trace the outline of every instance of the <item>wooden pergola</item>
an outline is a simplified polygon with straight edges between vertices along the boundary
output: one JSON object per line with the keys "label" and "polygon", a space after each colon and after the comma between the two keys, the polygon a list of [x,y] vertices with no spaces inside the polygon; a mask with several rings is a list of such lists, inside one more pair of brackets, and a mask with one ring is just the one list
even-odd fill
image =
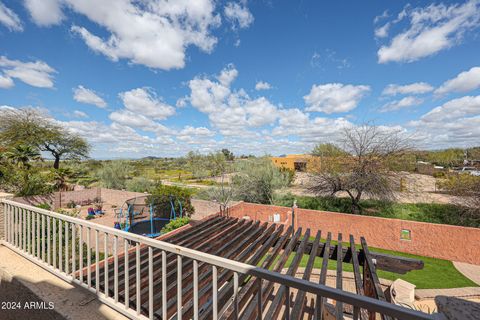
{"label": "wooden pergola", "polygon": [[[334,238],[330,232],[326,233],[319,231],[314,234],[309,230],[296,229],[280,225],[214,215],[191,227],[161,240],[173,244],[256,266],[296,277],[302,259],[307,259],[302,279],[326,285],[329,261],[335,263],[336,288],[343,290],[343,267],[345,263],[351,264],[353,268],[355,293],[387,301],[376,272],[378,269],[401,273],[423,268],[423,261],[370,252],[366,241],[362,236],[358,247],[352,234],[345,238],[341,233]],[[290,319],[317,319],[316,315],[322,315],[328,312],[339,320],[349,313],[355,319],[375,319],[376,315],[365,310],[358,310],[339,302],[333,303],[324,298],[311,296],[305,292],[293,290],[281,285],[240,274],[238,278],[239,288],[234,288],[233,271],[218,268],[217,274],[213,274],[212,267],[206,264],[198,263],[198,285],[199,319],[212,319],[212,276],[217,279],[219,315],[221,319],[234,319],[237,313],[240,319],[256,319],[259,302],[263,307],[263,319],[281,319],[286,309],[290,310]],[[153,249],[153,262],[149,262],[149,253],[146,247],[140,249],[140,286],[136,286],[136,250],[130,250],[127,259],[123,255],[118,261],[118,301],[125,302],[125,273],[127,275],[129,305],[135,310],[137,291],[139,291],[141,304],[140,308],[143,315],[148,315],[149,301],[149,263],[153,263],[154,315],[155,319],[162,319],[162,305],[166,301],[168,318],[177,318],[177,258],[172,254],[166,254],[167,274],[162,274],[162,251]],[[182,305],[182,319],[190,319],[193,315],[193,264],[191,259],[186,258],[181,261]],[[111,297],[113,295],[114,277],[113,259],[109,258],[106,263],[100,264],[99,285],[102,291],[107,287]],[[162,295],[162,283],[165,279],[167,286],[166,295]],[[233,289],[237,289],[236,303],[232,302]],[[94,266],[92,278],[94,284],[96,278]],[[262,293],[260,300],[258,291],[261,287]],[[314,281],[312,276],[314,272],[317,276]]]}

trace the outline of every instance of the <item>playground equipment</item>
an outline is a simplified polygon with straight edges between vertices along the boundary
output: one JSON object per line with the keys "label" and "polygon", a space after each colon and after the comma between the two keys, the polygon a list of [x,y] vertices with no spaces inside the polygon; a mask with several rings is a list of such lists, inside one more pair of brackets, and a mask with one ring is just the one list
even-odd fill
{"label": "playground equipment", "polygon": [[[115,221],[114,228],[153,238],[161,235],[161,229],[172,220],[183,216],[183,210],[181,202],[179,199],[174,199],[171,195],[169,198],[170,206],[170,212],[153,204],[149,204],[147,200],[149,196],[140,196],[127,200],[120,209],[115,210]],[[179,205],[179,209],[178,216],[175,208],[175,200],[176,200]]]}

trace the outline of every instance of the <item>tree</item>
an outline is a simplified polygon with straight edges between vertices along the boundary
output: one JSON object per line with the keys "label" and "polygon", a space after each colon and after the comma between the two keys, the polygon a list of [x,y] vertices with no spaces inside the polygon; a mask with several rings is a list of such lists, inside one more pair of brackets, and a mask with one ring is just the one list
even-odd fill
{"label": "tree", "polygon": [[28,145],[21,144],[13,147],[4,154],[5,158],[9,160],[14,164],[22,168],[29,169],[31,166],[30,162],[41,159],[40,153],[34,148]]}
{"label": "tree", "polygon": [[54,160],[54,168],[58,169],[60,165],[60,160],[78,160],[87,158],[90,150],[90,146],[87,141],[78,135],[73,133],[46,116],[36,109],[28,108],[22,109],[0,109],[0,145],[13,146],[24,144],[43,152],[50,153]]}
{"label": "tree", "polygon": [[336,145],[331,143],[324,143],[320,144],[317,144],[314,148],[311,153],[315,156],[326,157],[336,157],[345,156],[348,154],[345,151]]}
{"label": "tree", "polygon": [[224,155],[226,160],[229,161],[233,161],[234,159],[234,154],[229,150],[225,148],[224,147],[221,151]]}
{"label": "tree", "polygon": [[275,190],[287,187],[289,182],[287,174],[275,167],[269,159],[263,158],[259,159],[243,160],[237,164],[237,173],[233,176],[232,181],[233,185],[236,190],[237,196],[241,199],[248,202],[269,204],[273,204]]}
{"label": "tree", "polygon": [[125,189],[126,185],[127,178],[130,171],[130,167],[128,163],[124,161],[113,161],[105,162],[101,168],[97,171],[96,175],[99,179],[102,186],[106,188],[115,189]]}
{"label": "tree", "polygon": [[68,191],[68,185],[67,180],[75,176],[75,175],[72,169],[68,168],[59,168],[61,169],[57,169],[53,170],[53,174],[54,186],[55,190],[60,191]]}
{"label": "tree", "polygon": [[372,125],[365,124],[357,127],[348,127],[344,129],[342,141],[343,148],[349,155],[339,155],[322,162],[322,166],[314,173],[310,190],[320,196],[333,196],[340,192],[344,192],[351,198],[352,212],[358,214],[362,212],[360,202],[363,195],[384,200],[390,200],[394,198],[392,175],[388,168],[388,164],[392,158],[400,156],[409,150],[408,141],[399,131],[388,131]]}
{"label": "tree", "polygon": [[[152,193],[147,198],[147,204],[153,205],[154,209],[154,215],[161,217],[169,217],[171,210],[171,204],[173,203],[177,216],[180,215],[189,217],[196,211],[191,203],[192,190],[175,186],[170,186],[166,185],[158,184],[156,188],[150,192]],[[180,204],[183,212],[181,214],[180,208]]]}

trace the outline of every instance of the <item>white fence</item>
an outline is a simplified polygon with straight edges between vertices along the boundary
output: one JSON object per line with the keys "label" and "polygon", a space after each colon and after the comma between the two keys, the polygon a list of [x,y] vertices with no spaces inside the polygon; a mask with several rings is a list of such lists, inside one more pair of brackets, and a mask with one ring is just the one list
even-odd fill
{"label": "white fence", "polygon": [[[219,306],[217,298],[218,290],[217,278],[220,270],[230,270],[233,274],[233,294],[230,300],[234,307],[236,319],[238,310],[235,306],[238,302],[239,278],[246,275],[254,277],[264,282],[269,281],[285,286],[284,292],[289,295],[292,289],[308,292],[317,296],[317,301],[324,301],[320,297],[342,302],[353,306],[357,318],[360,308],[398,319],[435,319],[434,316],[423,313],[364,296],[358,295],[246,264],[164,242],[152,239],[49,211],[7,200],[0,200],[3,202],[5,237],[3,244],[26,258],[65,280],[76,283],[96,294],[99,300],[127,316],[133,319],[155,319],[154,303],[161,303],[162,319],[167,319],[167,254],[175,256],[177,261],[177,274],[176,319],[182,319],[182,258],[191,259],[193,266],[193,319],[199,319],[199,276],[198,271],[199,263],[211,265],[212,275],[212,298],[211,302],[213,311],[211,318],[218,319],[224,306]],[[161,250],[162,266],[162,281],[161,292],[155,292],[153,282],[153,249]],[[142,286],[140,250],[148,247],[148,281]],[[136,288],[148,290],[148,311],[140,310],[142,304],[140,290],[135,290],[135,296],[130,296],[130,280],[133,276]],[[123,288],[124,303],[119,302],[119,259],[124,259],[123,264],[124,280]],[[135,276],[129,274],[132,252],[135,252]],[[113,292],[108,286],[110,282],[108,268],[113,263]],[[100,285],[101,281],[99,269],[102,262],[105,267],[103,289]],[[290,299],[285,299],[285,317],[289,319]],[[263,312],[262,303],[257,304],[259,319]],[[161,297],[161,301],[154,301],[154,297]],[[261,302],[261,285],[258,294]],[[337,319],[343,319],[343,315],[337,315]],[[123,244],[123,248],[119,251],[119,244]],[[315,314],[319,320],[323,315]],[[132,298],[135,303],[131,305]]]}

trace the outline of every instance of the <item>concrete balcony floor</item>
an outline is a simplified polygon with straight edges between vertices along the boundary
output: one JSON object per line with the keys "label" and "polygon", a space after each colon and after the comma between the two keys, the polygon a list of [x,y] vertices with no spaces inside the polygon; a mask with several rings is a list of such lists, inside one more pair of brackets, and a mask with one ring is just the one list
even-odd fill
{"label": "concrete balcony floor", "polygon": [[[98,320],[109,319],[122,320],[127,318],[111,308],[97,300],[95,295],[83,288],[64,281],[1,244],[0,246],[0,319],[4,320],[33,319],[45,319],[52,320],[63,319]],[[13,301],[19,309],[13,310]],[[53,302],[53,309],[48,308]],[[35,305],[31,302],[40,302]]]}

